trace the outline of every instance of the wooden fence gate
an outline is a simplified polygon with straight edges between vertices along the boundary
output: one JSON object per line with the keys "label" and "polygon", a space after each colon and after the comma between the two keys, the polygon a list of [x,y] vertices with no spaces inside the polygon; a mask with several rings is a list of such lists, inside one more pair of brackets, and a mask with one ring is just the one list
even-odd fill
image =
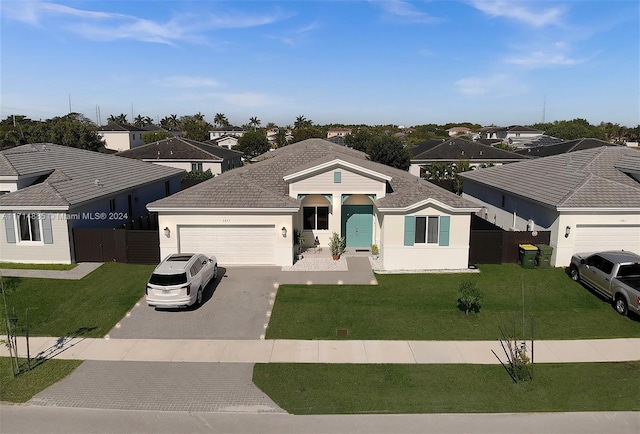
{"label": "wooden fence gate", "polygon": [[160,260],[159,234],[157,230],[102,229],[98,228],[75,228],[73,232],[73,239],[76,262],[116,262],[146,264],[157,264]]}

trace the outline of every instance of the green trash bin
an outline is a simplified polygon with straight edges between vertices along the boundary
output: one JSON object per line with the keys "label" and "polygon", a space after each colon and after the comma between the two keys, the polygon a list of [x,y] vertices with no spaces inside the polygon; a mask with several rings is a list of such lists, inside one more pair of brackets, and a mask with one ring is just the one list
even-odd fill
{"label": "green trash bin", "polygon": [[538,249],[536,260],[538,268],[550,268],[550,262],[553,251],[552,247],[546,244],[537,244],[535,245]]}
{"label": "green trash bin", "polygon": [[520,244],[519,247],[520,256],[519,257],[522,268],[530,269],[534,269],[536,265],[536,257],[538,252],[538,248],[531,244]]}

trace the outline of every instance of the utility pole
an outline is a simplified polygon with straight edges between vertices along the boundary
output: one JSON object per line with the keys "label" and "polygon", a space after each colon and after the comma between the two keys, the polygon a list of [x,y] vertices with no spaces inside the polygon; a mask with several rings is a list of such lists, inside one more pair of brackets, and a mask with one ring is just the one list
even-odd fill
{"label": "utility pole", "polygon": [[72,112],[71,105],[71,101],[70,92],[68,95],[69,112],[70,113]]}
{"label": "utility pole", "polygon": [[545,94],[543,101],[542,119],[542,123],[544,124],[545,123],[546,111],[546,96]]}

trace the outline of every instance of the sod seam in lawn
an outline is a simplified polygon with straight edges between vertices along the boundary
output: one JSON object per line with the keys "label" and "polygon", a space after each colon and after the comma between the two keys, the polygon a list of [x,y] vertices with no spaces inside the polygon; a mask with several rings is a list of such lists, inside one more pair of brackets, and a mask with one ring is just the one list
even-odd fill
{"label": "sod seam in lawn", "polygon": [[621,363],[535,364],[533,380],[514,384],[501,365],[369,365],[311,364],[255,364],[253,382],[281,407],[292,414],[415,413],[487,413],[607,411],[640,411],[638,396],[640,388],[640,362]]}
{"label": "sod seam in lawn", "polygon": [[[480,273],[376,275],[379,285],[283,285],[279,288],[267,331],[267,339],[356,339],[407,340],[494,340],[501,337],[499,327],[508,324],[524,337],[530,337],[532,317],[535,339],[570,339],[640,337],[640,323],[636,316],[629,318],[618,315],[611,305],[569,278],[562,268],[525,270],[517,265],[482,265]],[[485,295],[480,313],[466,316],[457,307],[460,283],[471,279]],[[523,298],[524,285],[524,299],[525,333],[522,335]],[[348,335],[337,337],[337,329],[347,329]]]}

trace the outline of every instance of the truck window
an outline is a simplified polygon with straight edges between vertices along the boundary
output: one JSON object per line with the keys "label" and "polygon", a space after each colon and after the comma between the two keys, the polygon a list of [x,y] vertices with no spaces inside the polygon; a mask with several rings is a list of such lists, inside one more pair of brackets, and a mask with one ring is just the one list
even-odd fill
{"label": "truck window", "polygon": [[609,274],[612,272],[614,265],[611,261],[604,259],[602,260],[602,264],[600,268],[604,273]]}
{"label": "truck window", "polygon": [[588,257],[586,261],[587,266],[592,266],[601,269],[603,258],[598,255],[593,255],[589,257]]}
{"label": "truck window", "polygon": [[621,265],[618,271],[618,277],[640,277],[640,264],[628,264],[624,265]]}

